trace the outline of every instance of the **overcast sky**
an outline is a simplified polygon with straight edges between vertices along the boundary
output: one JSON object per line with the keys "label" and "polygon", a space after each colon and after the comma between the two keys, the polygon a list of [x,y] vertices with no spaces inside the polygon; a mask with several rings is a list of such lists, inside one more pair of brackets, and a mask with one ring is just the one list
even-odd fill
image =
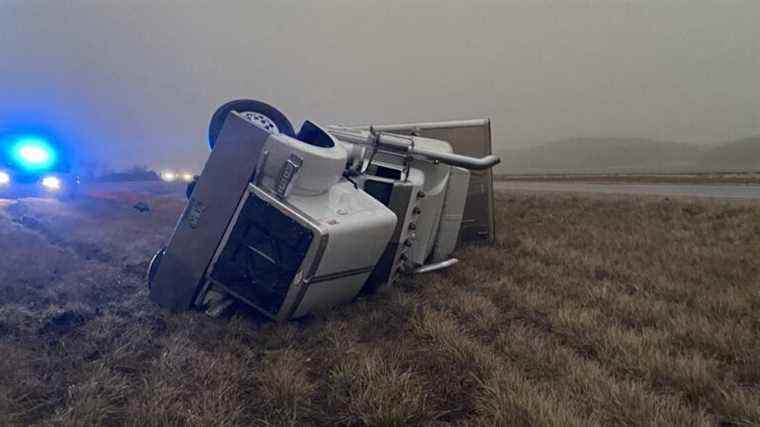
{"label": "overcast sky", "polygon": [[248,97],[263,100],[283,110],[297,126],[306,118],[326,124],[379,123],[491,117],[496,148],[523,147],[568,137],[589,136],[638,137],[704,143],[723,141],[760,133],[760,1],[498,1],[296,1],[0,0],[0,128],[26,123],[49,127],[115,167],[138,164],[199,169],[207,156],[206,131],[210,113],[227,99]]}

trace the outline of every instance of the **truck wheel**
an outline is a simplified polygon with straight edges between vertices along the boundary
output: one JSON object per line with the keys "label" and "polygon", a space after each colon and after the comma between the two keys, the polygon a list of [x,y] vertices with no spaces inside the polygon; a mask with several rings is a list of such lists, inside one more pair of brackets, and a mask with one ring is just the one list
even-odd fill
{"label": "truck wheel", "polygon": [[275,108],[265,103],[259,101],[247,99],[240,99],[228,102],[217,109],[212,116],[209,126],[209,147],[213,149],[218,135],[221,130],[228,115],[231,111],[235,111],[257,126],[271,133],[281,133],[295,138],[295,133],[292,125],[285,115]]}

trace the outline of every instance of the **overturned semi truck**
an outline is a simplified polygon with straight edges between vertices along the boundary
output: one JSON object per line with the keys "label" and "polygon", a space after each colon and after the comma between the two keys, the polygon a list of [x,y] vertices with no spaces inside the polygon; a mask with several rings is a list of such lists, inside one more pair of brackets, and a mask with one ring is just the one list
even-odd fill
{"label": "overturned semi truck", "polygon": [[297,133],[284,114],[267,104],[252,100],[236,100],[223,105],[214,113],[208,130],[211,152],[167,245],[157,252],[149,266],[148,281],[152,301],[173,310],[202,309],[214,314],[235,301],[247,304],[274,320],[283,321],[322,311],[392,285],[400,275],[420,274],[448,267],[459,261],[450,257],[459,242],[476,240],[491,241],[494,234],[491,168],[500,160],[491,154],[490,121],[477,120],[381,126],[322,126],[306,120]]}

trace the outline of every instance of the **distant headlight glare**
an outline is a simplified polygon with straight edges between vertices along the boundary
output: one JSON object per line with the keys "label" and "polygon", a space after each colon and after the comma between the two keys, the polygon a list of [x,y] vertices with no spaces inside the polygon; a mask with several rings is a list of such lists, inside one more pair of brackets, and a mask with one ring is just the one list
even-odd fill
{"label": "distant headlight glare", "polygon": [[59,190],[61,187],[61,183],[60,179],[54,176],[48,176],[44,178],[43,179],[41,183],[43,187],[49,190],[54,190],[52,191]]}
{"label": "distant headlight glare", "polygon": [[169,171],[164,171],[161,175],[161,177],[164,181],[171,182],[175,181],[177,179],[177,175],[173,172]]}
{"label": "distant headlight glare", "polygon": [[11,178],[10,180],[10,175],[5,172],[0,171],[0,185],[6,185],[10,184]]}

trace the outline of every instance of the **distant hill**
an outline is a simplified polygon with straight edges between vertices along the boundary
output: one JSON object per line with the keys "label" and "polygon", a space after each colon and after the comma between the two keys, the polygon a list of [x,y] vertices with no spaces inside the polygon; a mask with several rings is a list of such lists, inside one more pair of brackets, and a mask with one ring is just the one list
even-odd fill
{"label": "distant hill", "polygon": [[702,170],[735,171],[760,171],[760,136],[755,136],[716,146],[706,151],[700,158],[698,164],[698,168]]}
{"label": "distant hill", "polygon": [[503,150],[497,153],[502,157],[502,163],[497,168],[496,172],[509,174],[552,173],[628,173],[695,172],[760,171],[760,135],[717,145],[708,146],[685,143],[628,138],[579,138],[562,140],[541,145],[537,147],[521,149]]}
{"label": "distant hill", "polygon": [[500,151],[502,163],[496,173],[564,173],[573,172],[594,173],[617,172],[649,172],[670,171],[675,172],[692,170],[700,160],[705,148],[698,145],[682,143],[629,138],[578,138],[558,141],[531,148]]}

